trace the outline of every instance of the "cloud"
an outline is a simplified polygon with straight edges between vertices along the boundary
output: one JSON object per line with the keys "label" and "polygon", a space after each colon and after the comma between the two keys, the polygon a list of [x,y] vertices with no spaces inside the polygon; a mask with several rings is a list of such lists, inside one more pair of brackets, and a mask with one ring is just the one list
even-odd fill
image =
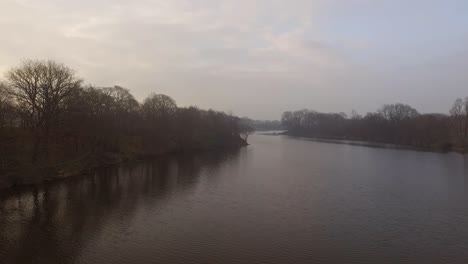
{"label": "cloud", "polygon": [[[222,68],[227,71],[248,68],[248,71],[259,71],[282,67],[263,65],[268,61],[277,65],[281,61],[314,59],[309,62],[326,63],[329,51],[325,52],[322,44],[306,35],[310,22],[307,18],[310,14],[299,16],[295,11],[303,9],[298,6],[312,6],[307,0],[291,8],[283,1],[200,1],[195,4],[191,1],[139,1],[135,3],[127,1],[88,1],[80,1],[79,5],[64,1],[7,1],[2,10],[14,10],[8,20],[15,28],[16,33],[11,31],[12,26],[4,22],[2,30],[10,36],[10,41],[15,41],[18,45],[16,54],[26,50],[26,46],[32,47],[31,42],[40,42],[38,49],[52,51],[63,58],[78,57],[92,59],[93,53],[115,51],[108,59],[114,60],[111,56],[131,52],[136,64],[152,64],[158,68],[195,68],[199,67]],[[291,25],[286,28],[271,27],[275,24],[284,25],[281,21],[286,21]],[[84,46],[78,54],[71,51]],[[275,13],[280,14],[276,19]],[[165,59],[163,64],[160,59]]]}
{"label": "cloud", "polygon": [[[386,16],[383,8],[398,13],[398,8],[404,8],[404,1],[384,1],[386,8],[367,0],[336,1],[312,0],[287,1],[283,0],[140,0],[136,1],[118,0],[83,0],[79,1],[57,0],[2,0],[0,4],[0,30],[2,37],[0,44],[0,74],[24,58],[51,58],[65,63],[76,69],[81,77],[90,83],[103,86],[118,84],[128,87],[140,100],[151,92],[161,92],[172,96],[182,105],[193,104],[208,108],[215,108],[253,117],[276,118],[285,109],[308,107],[326,111],[349,111],[353,104],[363,105],[364,110],[373,108],[384,87],[389,87],[393,79],[385,70],[400,67],[403,59],[411,57],[410,66],[416,59],[426,59],[436,48],[427,48],[425,54],[413,52],[401,39],[381,39],[373,30],[379,28],[382,35],[390,35],[380,18]],[[386,56],[402,50],[399,45],[407,49],[395,63]],[[364,24],[353,14],[368,15],[373,23]],[[261,103],[255,98],[269,97],[269,103]],[[362,93],[373,95],[373,99],[363,99]],[[421,74],[434,70],[422,67]],[[404,25],[397,29],[405,32]],[[442,47],[438,54],[445,54]],[[389,95],[381,100],[394,98]]]}

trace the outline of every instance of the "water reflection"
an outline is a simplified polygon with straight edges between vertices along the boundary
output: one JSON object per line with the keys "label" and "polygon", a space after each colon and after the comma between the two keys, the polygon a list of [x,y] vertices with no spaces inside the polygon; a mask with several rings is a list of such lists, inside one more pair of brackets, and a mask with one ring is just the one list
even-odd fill
{"label": "water reflection", "polygon": [[168,263],[180,264],[201,263],[358,263],[363,264],[468,263],[468,213],[466,185],[468,174],[468,156],[321,143],[284,137],[253,135],[250,139],[252,145],[230,153],[219,152],[150,161],[105,169],[88,176],[4,196],[0,205],[0,263],[92,263],[115,264],[137,263],[141,264]]}
{"label": "water reflection", "polygon": [[[104,229],[114,225],[120,225],[119,230],[126,230],[125,225],[129,225],[138,210],[143,206],[152,206],[171,198],[171,194],[183,192],[192,188],[196,187],[201,177],[205,175],[219,175],[215,172],[228,164],[235,164],[241,150],[233,150],[228,152],[213,152],[195,155],[187,155],[163,159],[159,159],[116,167],[102,169],[91,175],[58,183],[46,185],[40,188],[27,189],[8,194],[0,200],[0,258],[3,263],[75,263],[82,252],[94,238],[101,236]],[[206,170],[211,173],[205,174]]]}

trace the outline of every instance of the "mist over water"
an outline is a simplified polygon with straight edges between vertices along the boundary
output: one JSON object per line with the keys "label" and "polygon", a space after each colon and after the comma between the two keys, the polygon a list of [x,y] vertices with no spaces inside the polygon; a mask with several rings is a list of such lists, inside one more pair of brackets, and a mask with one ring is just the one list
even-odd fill
{"label": "mist over water", "polygon": [[106,168],[87,176],[19,191],[12,191],[0,197],[0,259],[4,263],[277,263],[468,263],[468,212],[467,197],[468,157],[458,154],[446,154],[323,143],[281,136],[254,135],[249,138],[251,145],[238,150],[172,157]]}

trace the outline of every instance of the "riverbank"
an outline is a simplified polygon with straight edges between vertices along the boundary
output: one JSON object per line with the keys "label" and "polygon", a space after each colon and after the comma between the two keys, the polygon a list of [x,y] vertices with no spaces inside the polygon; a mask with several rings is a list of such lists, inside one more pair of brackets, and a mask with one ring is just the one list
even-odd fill
{"label": "riverbank", "polygon": [[432,146],[426,146],[406,145],[394,144],[381,142],[367,141],[348,139],[327,138],[323,138],[301,135],[297,135],[287,131],[280,133],[276,133],[264,134],[267,135],[283,135],[296,138],[300,138],[318,142],[337,144],[345,144],[349,145],[370,147],[379,148],[384,148],[401,149],[422,151],[433,152],[441,152],[445,153],[450,152],[454,152],[462,154],[468,153],[468,149],[461,146],[442,144],[436,144]]}
{"label": "riverbank", "polygon": [[70,160],[65,161],[61,163],[47,166],[39,164],[24,164],[20,167],[0,175],[0,190],[12,189],[14,188],[38,185],[48,182],[58,181],[87,174],[97,169],[126,163],[139,161],[147,159],[167,157],[180,154],[205,152],[231,149],[245,147],[248,143],[240,139],[228,144],[219,145],[186,149],[173,149],[150,154],[146,153],[113,153],[109,152],[93,153],[89,152]]}

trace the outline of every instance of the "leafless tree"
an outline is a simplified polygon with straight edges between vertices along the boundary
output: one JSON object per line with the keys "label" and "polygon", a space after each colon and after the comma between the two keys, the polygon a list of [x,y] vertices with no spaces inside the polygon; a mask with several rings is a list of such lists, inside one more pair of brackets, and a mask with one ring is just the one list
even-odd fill
{"label": "leafless tree", "polygon": [[[441,114],[419,114],[417,110],[408,105],[400,104],[390,104],[382,106],[377,112],[368,113],[363,118],[354,113],[349,117],[339,113],[324,113],[308,110],[302,110],[291,112],[284,112],[282,120],[283,124],[290,135],[332,139],[349,139],[380,142],[423,147],[446,149],[452,148],[454,142],[450,136],[450,119],[447,115]],[[464,118],[464,102],[458,99],[458,108],[456,113]],[[463,147],[458,144],[457,147]]]}
{"label": "leafless tree", "polygon": [[466,144],[466,142],[468,134],[468,97],[465,97],[464,104],[464,123],[463,140],[464,142],[462,143]]}
{"label": "leafless tree", "polygon": [[146,98],[143,103],[142,108],[143,113],[146,117],[150,119],[157,118],[163,118],[168,117],[175,114],[177,110],[177,106],[174,100],[170,97],[166,95],[160,94],[152,94]]}
{"label": "leafless tree", "polygon": [[465,134],[466,128],[465,124],[466,122],[465,117],[466,105],[464,101],[460,98],[457,98],[454,103],[451,109],[450,110],[450,114],[455,124],[455,133],[461,142],[465,139]]}
{"label": "leafless tree", "polygon": [[120,86],[114,86],[112,87],[106,87],[101,89],[101,91],[112,99],[116,112],[120,112],[123,111],[128,113],[132,112],[137,111],[139,107],[139,103],[138,102],[129,91],[129,90]]}
{"label": "leafless tree", "polygon": [[30,126],[34,128],[43,127],[48,128],[53,120],[59,115],[64,99],[79,88],[82,81],[76,77],[74,71],[65,65],[52,61],[26,60],[20,66],[12,69],[7,74],[8,85],[13,89],[13,92],[20,107],[28,113]]}
{"label": "leafless tree", "polygon": [[11,127],[15,125],[16,117],[16,111],[11,91],[5,84],[0,82],[0,129],[7,127]]}
{"label": "leafless tree", "polygon": [[386,119],[389,121],[394,122],[398,122],[407,119],[413,118],[419,115],[418,111],[410,106],[405,104],[398,103],[396,104],[387,104],[382,107],[378,112],[379,113]]}
{"label": "leafless tree", "polygon": [[241,124],[239,128],[240,136],[247,144],[248,137],[254,132],[254,130],[251,126],[244,124],[242,126]]}
{"label": "leafless tree", "polygon": [[351,119],[354,120],[358,120],[362,118],[362,117],[357,111],[353,109],[351,113]]}
{"label": "leafless tree", "polygon": [[40,141],[40,135],[42,132],[47,140],[52,125],[58,118],[61,112],[64,100],[74,92],[80,88],[82,81],[76,77],[74,71],[65,65],[52,61],[26,60],[18,67],[12,68],[6,75],[9,87],[11,87],[16,101],[23,112],[26,116],[26,120],[24,120],[36,136],[35,141],[33,155],[33,162],[36,158]]}
{"label": "leafless tree", "polygon": [[82,87],[82,82],[71,69],[59,63],[52,61],[27,60],[7,73],[5,85],[0,85],[0,175],[6,172],[21,172],[23,168],[43,168],[51,171],[61,169],[63,165],[72,160],[75,166],[80,162],[85,165],[120,161],[119,160],[177,151],[192,150],[244,145],[238,123],[239,118],[225,113],[212,110],[202,110],[194,107],[178,108],[175,101],[168,96],[160,94],[151,94],[141,106],[128,89],[118,86],[100,88],[91,86]]}

